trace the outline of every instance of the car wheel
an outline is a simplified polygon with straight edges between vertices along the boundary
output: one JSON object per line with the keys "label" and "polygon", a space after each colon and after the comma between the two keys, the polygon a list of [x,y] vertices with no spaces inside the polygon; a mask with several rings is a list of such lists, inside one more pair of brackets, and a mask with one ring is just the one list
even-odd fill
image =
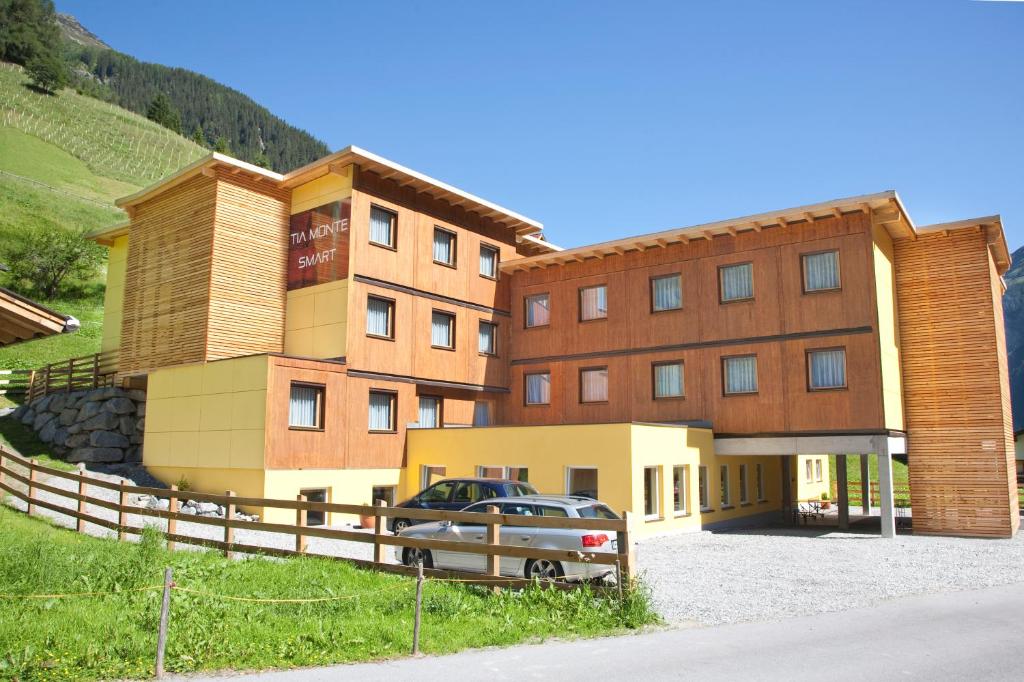
{"label": "car wheel", "polygon": [[405,519],[396,519],[393,526],[393,531],[396,535],[407,528],[411,525],[410,521]]}
{"label": "car wheel", "polygon": [[540,559],[542,560],[530,560],[526,563],[525,570],[525,575],[527,579],[554,580],[564,577],[564,572],[560,563],[556,561]]}
{"label": "car wheel", "polygon": [[418,562],[422,560],[423,567],[428,569],[433,567],[432,555],[429,550],[423,550],[416,548],[406,548],[403,553],[403,563],[407,566],[416,566]]}

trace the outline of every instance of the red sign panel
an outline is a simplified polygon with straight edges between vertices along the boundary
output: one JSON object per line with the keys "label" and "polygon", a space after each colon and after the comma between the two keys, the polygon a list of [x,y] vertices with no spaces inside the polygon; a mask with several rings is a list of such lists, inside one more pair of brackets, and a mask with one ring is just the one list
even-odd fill
{"label": "red sign panel", "polygon": [[351,214],[351,199],[345,199],[293,215],[290,221],[288,267],[288,291],[347,278],[348,274],[349,225]]}

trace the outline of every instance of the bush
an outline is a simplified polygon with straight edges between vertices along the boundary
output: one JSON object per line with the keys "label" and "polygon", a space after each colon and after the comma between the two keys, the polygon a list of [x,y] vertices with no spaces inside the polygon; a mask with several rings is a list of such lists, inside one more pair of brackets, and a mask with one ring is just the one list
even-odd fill
{"label": "bush", "polygon": [[85,239],[81,232],[62,229],[35,228],[25,232],[24,236],[0,247],[0,262],[4,262],[9,268],[8,277],[13,289],[48,300],[55,298],[67,288],[72,280],[86,280],[94,276],[104,257],[103,249],[95,243]]}

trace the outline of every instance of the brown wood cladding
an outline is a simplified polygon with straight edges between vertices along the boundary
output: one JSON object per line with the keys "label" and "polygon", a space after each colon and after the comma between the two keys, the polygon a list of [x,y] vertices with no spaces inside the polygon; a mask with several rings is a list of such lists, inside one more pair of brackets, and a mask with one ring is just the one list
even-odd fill
{"label": "brown wood cladding", "polygon": [[971,229],[895,241],[896,283],[901,344],[902,376],[909,451],[909,469],[915,533],[1009,536],[1019,528],[1019,516],[1013,460],[1014,454],[1000,285],[982,232]]}
{"label": "brown wood cladding", "polygon": [[[511,394],[502,403],[501,419],[508,424],[628,421],[710,420],[717,432],[740,433],[875,429],[884,427],[880,394],[880,363],[875,314],[870,220],[866,214],[849,214],[839,217],[681,244],[514,274],[511,287],[512,341]],[[845,347],[851,386],[844,391],[808,392],[805,352],[819,347]],[[838,249],[843,276],[843,289],[809,294],[803,292],[802,253]],[[749,395],[722,395],[721,356],[757,354],[759,393]],[[753,263],[754,300],[719,304],[718,267],[738,262]],[[685,400],[653,400],[651,363],[682,359],[685,367]],[[579,368],[600,363],[604,352],[609,368],[609,403],[582,406],[577,398]],[[681,272],[682,309],[651,313],[651,277]],[[579,287],[608,284],[608,319],[577,323]],[[553,376],[551,406],[523,406],[523,374],[549,367]],[[546,327],[523,329],[523,296],[549,291],[552,323]],[[744,343],[735,340],[829,332],[832,334]],[[688,345],[695,346],[635,353],[638,349]],[[589,358],[557,359],[557,355],[592,354]],[[730,345],[701,347],[720,341]],[[531,363],[539,355],[549,359]]]}

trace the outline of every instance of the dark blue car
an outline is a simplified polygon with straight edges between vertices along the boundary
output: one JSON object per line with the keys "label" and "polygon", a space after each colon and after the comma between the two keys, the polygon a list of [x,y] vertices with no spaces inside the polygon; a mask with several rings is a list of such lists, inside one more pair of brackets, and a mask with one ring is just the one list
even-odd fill
{"label": "dark blue car", "polygon": [[[520,481],[482,478],[454,478],[440,481],[428,487],[410,499],[396,505],[396,507],[458,511],[473,503],[492,498],[521,496],[538,494],[537,490],[529,483]],[[396,533],[411,525],[428,522],[428,520],[393,517],[388,519],[388,529]]]}

